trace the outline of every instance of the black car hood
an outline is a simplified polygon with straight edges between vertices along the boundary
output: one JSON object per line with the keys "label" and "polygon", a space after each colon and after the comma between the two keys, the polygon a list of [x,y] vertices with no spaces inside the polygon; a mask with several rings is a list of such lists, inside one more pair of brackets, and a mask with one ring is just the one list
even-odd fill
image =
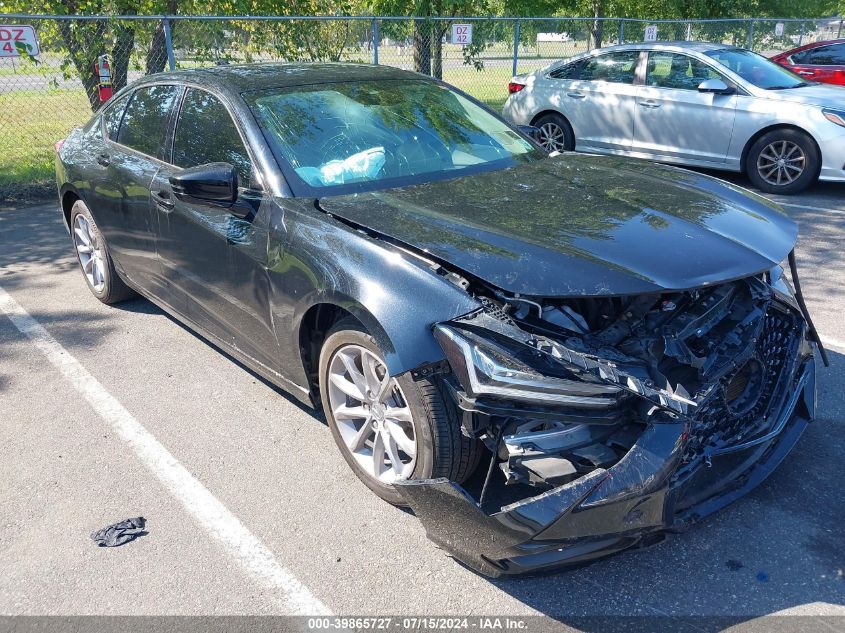
{"label": "black car hood", "polygon": [[702,174],[630,159],[569,154],[500,170],[391,190],[324,198],[319,203],[326,212],[422,250],[450,265],[509,292],[533,296],[616,295],[686,289],[727,281],[764,271],[783,260],[793,247],[797,236],[797,225],[762,197]]}

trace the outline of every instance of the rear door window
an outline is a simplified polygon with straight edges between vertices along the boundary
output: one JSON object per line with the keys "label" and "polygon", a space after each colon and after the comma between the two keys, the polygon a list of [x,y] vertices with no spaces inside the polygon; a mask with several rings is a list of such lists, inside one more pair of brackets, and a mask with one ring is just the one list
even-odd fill
{"label": "rear door window", "polygon": [[549,73],[549,77],[555,79],[580,79],[580,74],[581,62],[575,62],[556,69]]}
{"label": "rear door window", "polygon": [[134,93],[125,111],[118,135],[118,143],[150,156],[161,158],[161,149],[163,137],[167,125],[180,88],[174,85],[158,85],[140,88]]}
{"label": "rear door window", "polygon": [[199,89],[189,88],[184,98],[176,128],[173,147],[173,163],[180,167],[186,168],[213,162],[225,162],[234,166],[238,174],[241,186],[249,187],[252,179],[252,163],[236,126],[223,103],[208,92]]}
{"label": "rear door window", "polygon": [[582,65],[579,80],[603,81],[615,83],[633,84],[637,63],[640,55],[640,51],[623,51],[598,55],[585,61]]}
{"label": "rear door window", "polygon": [[131,95],[125,95],[113,103],[108,105],[103,114],[103,120],[105,125],[106,135],[110,140],[117,140],[119,128],[128,100]]}

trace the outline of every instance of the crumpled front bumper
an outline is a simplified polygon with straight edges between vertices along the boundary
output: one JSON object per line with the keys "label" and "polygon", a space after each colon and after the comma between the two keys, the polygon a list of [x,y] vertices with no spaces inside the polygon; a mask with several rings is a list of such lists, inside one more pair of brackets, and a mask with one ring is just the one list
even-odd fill
{"label": "crumpled front bumper", "polygon": [[546,571],[576,565],[629,548],[658,542],[668,533],[681,531],[697,520],[712,513],[739,498],[763,481],[791,450],[815,413],[815,371],[813,358],[807,358],[795,376],[791,391],[768,433],[704,455],[692,463],[681,462],[689,431],[686,422],[651,424],[626,455],[611,468],[596,470],[567,484],[501,508],[499,512],[487,515],[461,486],[445,479],[402,481],[395,485],[424,525],[429,538],[467,566],[489,576],[511,575]]}

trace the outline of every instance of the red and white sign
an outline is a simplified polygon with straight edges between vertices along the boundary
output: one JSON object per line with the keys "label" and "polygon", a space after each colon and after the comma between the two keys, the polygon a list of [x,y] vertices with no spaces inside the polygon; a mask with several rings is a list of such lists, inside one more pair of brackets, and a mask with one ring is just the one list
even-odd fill
{"label": "red and white sign", "polygon": [[473,28],[472,24],[453,24],[451,32],[451,44],[466,46],[472,43],[472,34]]}
{"label": "red and white sign", "polygon": [[15,57],[24,54],[35,56],[40,53],[40,48],[37,36],[34,27],[27,25],[0,25],[0,57]]}

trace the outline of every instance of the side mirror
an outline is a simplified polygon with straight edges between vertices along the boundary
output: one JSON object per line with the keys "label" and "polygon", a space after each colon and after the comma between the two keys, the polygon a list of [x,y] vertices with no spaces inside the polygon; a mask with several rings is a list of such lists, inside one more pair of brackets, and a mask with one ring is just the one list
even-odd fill
{"label": "side mirror", "polygon": [[735,89],[726,85],[721,79],[709,79],[700,83],[697,90],[702,93],[708,93],[724,95],[734,94]]}
{"label": "side mirror", "polygon": [[538,138],[540,130],[536,127],[531,125],[518,125],[517,129],[525,135],[530,137],[536,141]]}
{"label": "side mirror", "polygon": [[177,175],[170,176],[169,180],[174,196],[180,200],[191,202],[211,204],[226,207],[233,205],[237,199],[238,191],[238,178],[236,170],[231,164],[219,162],[201,165],[185,169]]}

